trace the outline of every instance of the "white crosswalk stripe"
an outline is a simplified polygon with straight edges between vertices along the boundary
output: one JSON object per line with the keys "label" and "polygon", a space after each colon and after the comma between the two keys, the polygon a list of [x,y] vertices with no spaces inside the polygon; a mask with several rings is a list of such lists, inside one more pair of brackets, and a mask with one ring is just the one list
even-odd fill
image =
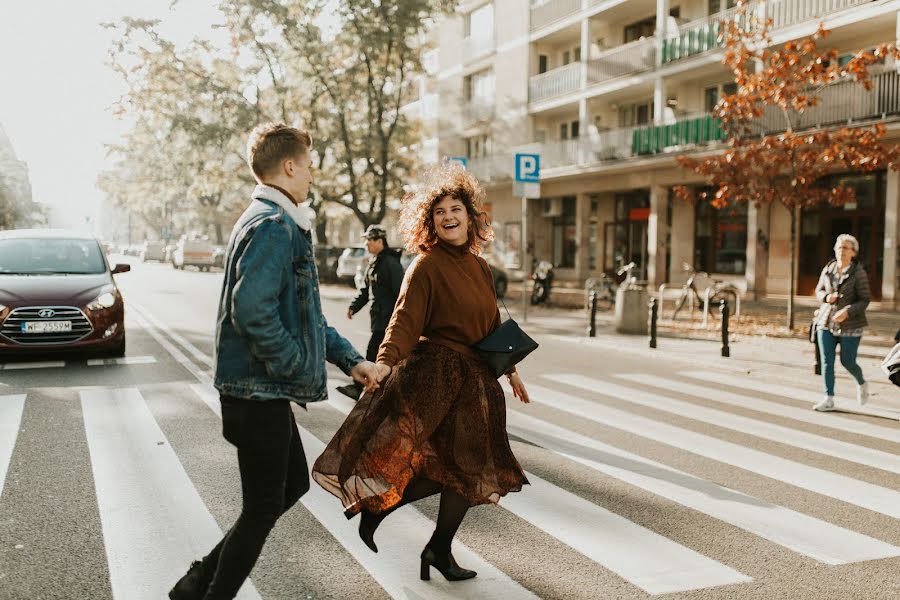
{"label": "white crosswalk stripe", "polygon": [[[507,495],[499,505],[651,594],[659,594],[721,586],[749,581],[749,577],[591,503],[552,484],[531,473],[525,473],[532,484],[521,493]],[[354,404],[347,398],[333,393],[328,402],[344,413],[349,413]]]}
{"label": "white crosswalk stripe", "polygon": [[22,417],[26,395],[12,395],[0,396],[0,495],[2,493],[9,466],[15,446]]}
{"label": "white crosswalk stripe", "polygon": [[[672,446],[730,465],[877,512],[895,518],[900,518],[900,492],[895,491],[736,444],[639,416],[575,396],[532,385],[534,399],[557,409],[641,436],[647,436]],[[606,391],[597,381],[575,375],[546,375],[548,379],[601,394]]]}
{"label": "white crosswalk stripe", "polygon": [[[119,390],[87,390],[80,392],[85,426],[109,566],[113,596],[118,600],[156,600],[165,596],[175,576],[183,572],[191,560],[208,552],[223,535],[195,488],[137,389]],[[238,598],[245,600],[260,599],[251,581],[244,585]]]}

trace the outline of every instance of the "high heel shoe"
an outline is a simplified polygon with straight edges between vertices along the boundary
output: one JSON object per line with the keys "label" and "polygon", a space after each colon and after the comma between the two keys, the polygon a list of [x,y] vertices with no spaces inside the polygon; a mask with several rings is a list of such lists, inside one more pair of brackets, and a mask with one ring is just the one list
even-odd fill
{"label": "high heel shoe", "polygon": [[459,581],[474,578],[478,572],[462,568],[457,564],[452,554],[448,551],[446,555],[437,555],[430,546],[426,546],[421,555],[420,579],[424,581],[430,581],[430,567],[434,567],[449,581]]}
{"label": "high heel shoe", "polygon": [[376,553],[379,551],[374,541],[374,534],[384,517],[380,515],[375,514],[363,509],[360,513],[359,536],[369,549]]}

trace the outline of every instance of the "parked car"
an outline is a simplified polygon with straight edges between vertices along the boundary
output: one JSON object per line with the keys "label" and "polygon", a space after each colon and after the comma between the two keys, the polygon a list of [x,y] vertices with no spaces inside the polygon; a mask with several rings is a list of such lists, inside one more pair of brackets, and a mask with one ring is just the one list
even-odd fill
{"label": "parked car", "polygon": [[[508,288],[508,275],[499,258],[491,254],[484,254],[483,257],[487,262],[493,278],[495,290],[498,299],[504,298]],[[416,255],[407,252],[403,252],[401,256],[401,264],[405,271]]]}
{"label": "parked car", "polygon": [[209,271],[214,264],[214,246],[209,240],[182,238],[177,244],[173,252],[171,261],[174,268],[183,270],[186,266],[194,266],[203,271]]}
{"label": "parked car", "polygon": [[315,254],[317,267],[319,278],[321,282],[333,282],[338,281],[337,270],[339,258],[344,249],[340,247],[319,244],[315,247]]}
{"label": "parked car", "polygon": [[130,271],[129,264],[118,264],[111,269],[105,254],[97,240],[92,237],[60,230],[0,230],[0,354],[16,355],[78,350],[90,350],[113,356],[124,356],[126,347],[126,334],[124,324],[124,302],[112,275]]}
{"label": "parked car", "polygon": [[151,241],[149,240],[144,242],[140,255],[140,258],[143,262],[150,261],[164,262],[165,258],[165,242],[161,241]]}
{"label": "parked car", "polygon": [[352,246],[344,249],[338,260],[336,272],[338,279],[349,283],[355,286],[355,277],[359,268],[365,269],[368,263],[368,258],[365,246]]}

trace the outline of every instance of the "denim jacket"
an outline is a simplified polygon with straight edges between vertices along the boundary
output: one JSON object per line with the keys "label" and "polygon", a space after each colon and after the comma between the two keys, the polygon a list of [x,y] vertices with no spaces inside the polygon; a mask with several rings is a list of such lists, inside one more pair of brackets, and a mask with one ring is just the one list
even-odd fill
{"label": "denim jacket", "polygon": [[226,253],[224,282],[218,309],[216,338],[215,387],[223,394],[244,398],[262,400],[280,398],[303,404],[327,399],[325,360],[336,365],[346,374],[363,359],[347,340],[328,324],[322,312],[317,275],[310,233],[301,229],[289,213],[278,204],[287,198],[272,201],[266,198],[281,194],[277,190],[260,186],[254,194],[254,199],[234,226]]}

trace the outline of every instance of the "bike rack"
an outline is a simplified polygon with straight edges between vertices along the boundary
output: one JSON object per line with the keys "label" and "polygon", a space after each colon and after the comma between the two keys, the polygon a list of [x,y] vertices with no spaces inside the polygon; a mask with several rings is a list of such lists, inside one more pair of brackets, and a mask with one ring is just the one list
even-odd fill
{"label": "bike rack", "polygon": [[[704,292],[704,300],[703,327],[707,329],[710,303],[710,298],[713,288],[707,287]],[[736,304],[735,319],[740,323],[741,305],[741,294],[739,290],[735,291]]]}

